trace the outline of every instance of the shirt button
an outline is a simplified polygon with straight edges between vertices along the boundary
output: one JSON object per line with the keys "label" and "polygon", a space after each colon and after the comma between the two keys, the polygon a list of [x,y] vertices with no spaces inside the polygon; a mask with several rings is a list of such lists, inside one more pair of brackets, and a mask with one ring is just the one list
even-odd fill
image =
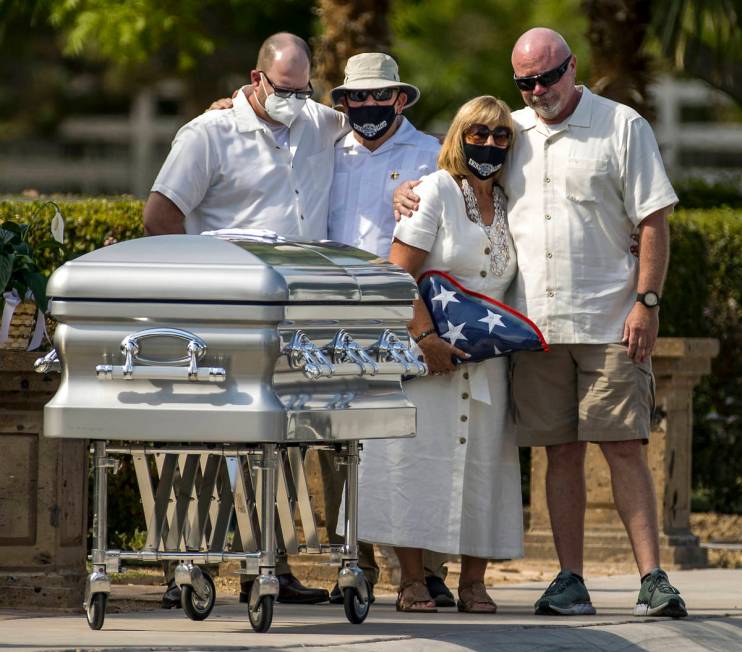
{"label": "shirt button", "polygon": [[300,214],[300,219],[303,220],[305,219],[303,213],[301,216]]}
{"label": "shirt button", "polygon": [[487,276],[487,272],[483,270],[481,271],[480,272],[480,276],[484,278],[485,277]]}
{"label": "shirt button", "polygon": [[465,392],[461,395],[462,400],[463,399],[467,399],[469,398],[469,394]]}
{"label": "shirt button", "polygon": [[552,258],[552,254],[551,252],[547,252],[546,254],[546,258],[550,259]]}
{"label": "shirt button", "polygon": [[299,195],[297,194],[299,194],[299,190],[297,189],[295,189],[295,194]]}
{"label": "shirt button", "polygon": [[466,415],[461,415],[460,417],[460,421],[462,422],[466,422],[468,420],[468,416]]}
{"label": "shirt button", "polygon": [[546,214],[545,217],[546,220],[550,220],[552,216],[550,214]]}
{"label": "shirt button", "polygon": [[459,443],[461,444],[465,444],[466,442],[466,438],[464,437],[460,437],[459,439]]}
{"label": "shirt button", "polygon": [[550,289],[548,289],[547,292],[547,296],[549,297],[553,297],[555,293],[554,290]]}
{"label": "shirt button", "polygon": [[489,255],[491,251],[492,250],[488,247],[487,246],[484,250],[484,254],[487,255]]}
{"label": "shirt button", "polygon": [[468,372],[464,372],[463,374],[463,378],[467,380],[469,379],[469,374]]}
{"label": "shirt button", "polygon": [[549,177],[545,177],[544,180],[544,182],[548,184],[551,181]]}

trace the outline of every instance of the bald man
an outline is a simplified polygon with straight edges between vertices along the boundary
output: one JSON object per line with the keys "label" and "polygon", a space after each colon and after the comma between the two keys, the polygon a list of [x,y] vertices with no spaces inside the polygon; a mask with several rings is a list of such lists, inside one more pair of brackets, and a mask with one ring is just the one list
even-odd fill
{"label": "bald man", "polygon": [[268,38],[260,48],[256,68],[250,72],[251,84],[238,93],[231,110],[206,112],[182,127],[174,139],[171,150],[155,181],[144,209],[144,224],[147,234],[192,233],[229,228],[253,228],[268,229],[290,239],[322,239],[327,237],[327,218],[330,187],[332,183],[335,141],[349,131],[343,114],[311,100],[310,52],[306,43],[294,34],[280,33]]}
{"label": "bald man", "polygon": [[[510,199],[509,224],[518,254],[519,271],[513,287],[513,303],[539,325],[552,349],[544,354],[519,353],[512,359],[512,393],[519,445],[547,447],[546,490],[554,541],[562,570],[535,605],[536,614],[595,614],[582,577],[586,496],[584,466],[587,441],[598,444],[609,466],[615,505],[628,533],[642,581],[634,615],[686,617],[685,603],[659,566],[659,541],[655,491],[642,446],[648,441],[654,394],[650,356],[658,334],[660,300],[669,256],[668,217],[677,201],[649,124],[631,108],[592,94],[587,87],[576,85],[576,59],[562,36],[549,29],[535,28],[520,36],[512,52],[513,77],[527,107],[512,114],[518,134],[504,185]],[[639,259],[630,253],[632,233],[639,231]]]}
{"label": "bald man", "polygon": [[[198,234],[204,231],[231,228],[268,229],[290,239],[326,239],[329,195],[333,176],[335,142],[348,131],[344,115],[311,100],[310,51],[306,42],[293,34],[279,33],[268,38],[260,48],[256,66],[250,73],[251,84],[236,95],[232,109],[204,113],[181,128],[174,139],[171,150],[156,179],[144,209],[145,231],[151,235],[183,233]],[[279,559],[276,569],[280,587],[278,601],[308,604],[328,601],[327,590],[304,587],[293,575],[285,559]],[[165,565],[168,587],[162,600],[163,608],[181,607],[180,589],[173,580],[173,565]],[[241,585],[240,601],[247,602],[249,594],[249,582]]]}
{"label": "bald man", "polygon": [[[629,536],[641,579],[635,615],[686,617],[684,601],[659,566],[659,539],[655,492],[643,449],[649,435],[654,386],[650,358],[658,332],[659,304],[669,256],[668,217],[678,200],[666,175],[651,126],[631,108],[592,94],[586,86],[576,85],[576,59],[563,37],[551,29],[535,28],[520,36],[512,52],[513,77],[527,107],[512,114],[517,134],[504,177],[510,230],[517,250],[518,273],[511,289],[510,302],[539,325],[551,347],[549,353],[517,353],[512,360],[512,396],[519,446],[546,446],[548,464],[546,480],[547,502],[561,571],[534,606],[538,615],[583,615],[596,613],[582,577],[586,497],[584,464],[587,441],[598,444],[609,465],[615,504]],[[394,208],[396,217],[412,215],[419,200],[408,181],[394,192]],[[632,255],[632,234],[639,230],[639,259]]]}

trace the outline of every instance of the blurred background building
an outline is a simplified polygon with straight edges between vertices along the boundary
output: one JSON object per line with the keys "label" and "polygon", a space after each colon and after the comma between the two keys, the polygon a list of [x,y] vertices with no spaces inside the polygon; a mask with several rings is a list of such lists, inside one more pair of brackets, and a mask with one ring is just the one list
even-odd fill
{"label": "blurred background building", "polygon": [[578,56],[578,76],[597,92],[634,106],[654,123],[665,161],[674,179],[700,178],[708,182],[742,186],[742,50],[736,2],[638,1],[543,0],[535,4],[513,0],[383,1],[274,0],[269,4],[252,0],[184,0],[180,2],[91,0],[66,3],[43,0],[0,0],[0,194],[16,194],[31,189],[42,193],[127,194],[145,197],[178,127],[247,80],[261,41],[275,31],[290,30],[310,40],[315,53],[314,82],[322,96],[341,80],[345,59],[358,51],[387,50],[398,59],[404,79],[421,87],[423,99],[408,115],[419,127],[442,133],[456,108],[470,96],[492,92],[517,109],[523,104],[512,81],[508,53],[518,35],[532,25],[547,25],[563,33]]}

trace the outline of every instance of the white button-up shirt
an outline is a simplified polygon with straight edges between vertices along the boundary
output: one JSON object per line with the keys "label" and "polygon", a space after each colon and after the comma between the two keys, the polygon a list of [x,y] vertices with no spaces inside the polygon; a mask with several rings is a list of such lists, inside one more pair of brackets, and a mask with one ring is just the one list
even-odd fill
{"label": "white button-up shirt", "polygon": [[242,91],[235,99],[233,109],[206,112],[182,127],[174,139],[171,150],[152,188],[172,201],[186,217],[185,226],[187,234],[227,228],[262,228],[272,230],[287,238],[308,239],[323,239],[327,237],[327,212],[333,173],[334,144],[348,129],[344,114],[309,100],[289,129],[288,148],[277,143],[270,127],[258,118]]}
{"label": "white button-up shirt", "polygon": [[549,343],[600,343],[621,342],[625,320],[635,302],[638,260],[630,251],[632,233],[645,217],[678,201],[665,171],[650,124],[632,109],[596,95],[583,86],[581,99],[572,115],[561,125],[545,125],[530,107],[512,113],[518,136],[506,171],[505,188],[509,198],[509,225],[518,255],[518,272],[509,300],[539,326]]}
{"label": "white button-up shirt", "polygon": [[375,151],[370,151],[350,133],[337,143],[335,150],[335,174],[332,186],[329,216],[329,239],[369,251],[381,257],[387,257],[390,251],[395,224],[392,206],[393,191],[405,180],[415,180],[436,170],[440,144],[437,139],[419,131],[405,118],[394,134]]}

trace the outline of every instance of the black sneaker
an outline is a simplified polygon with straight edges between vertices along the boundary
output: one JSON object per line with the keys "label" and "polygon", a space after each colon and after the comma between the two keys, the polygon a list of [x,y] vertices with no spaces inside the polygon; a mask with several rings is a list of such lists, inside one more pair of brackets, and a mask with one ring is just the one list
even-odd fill
{"label": "black sneaker", "polygon": [[591,603],[589,594],[586,588],[582,577],[567,570],[560,572],[535,604],[535,615],[593,615],[597,613]]}
{"label": "black sneaker", "polygon": [[432,575],[425,577],[425,582],[430,595],[437,607],[453,607],[457,605],[453,595],[442,579],[437,576]]}
{"label": "black sneaker", "polygon": [[667,574],[662,569],[656,569],[643,577],[637,603],[634,609],[634,616],[662,616],[676,618],[687,617],[686,605],[678,590],[670,584]]}

